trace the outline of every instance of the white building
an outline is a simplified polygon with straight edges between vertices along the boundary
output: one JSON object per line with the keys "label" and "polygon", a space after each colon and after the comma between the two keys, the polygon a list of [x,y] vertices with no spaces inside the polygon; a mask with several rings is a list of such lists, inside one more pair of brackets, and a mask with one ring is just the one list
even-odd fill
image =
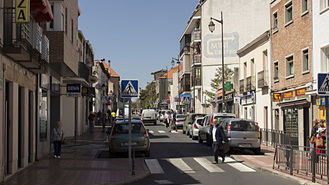
{"label": "white building", "polygon": [[202,58],[201,62],[202,68],[202,78],[201,99],[203,107],[202,112],[207,113],[213,109],[209,108],[208,100],[210,98],[205,95],[204,91],[214,91],[210,85],[211,81],[215,76],[216,69],[221,66],[221,24],[216,22],[215,21],[216,28],[213,34],[208,30],[208,27],[211,17],[221,20],[221,11],[223,12],[224,34],[224,48],[225,64],[229,66],[233,71],[235,67],[239,67],[239,58],[237,54],[238,49],[242,48],[258,36],[262,34],[269,29],[269,0],[255,0],[251,1],[239,0],[230,1],[220,0],[207,0],[205,1],[201,1],[201,46]]}
{"label": "white building", "polygon": [[240,118],[248,119],[253,120],[259,123],[260,128],[271,128],[269,124],[271,119],[271,105],[270,70],[270,36],[269,31],[267,31],[256,38],[251,42],[244,47],[237,51],[240,58],[240,70],[239,74],[240,88]]}

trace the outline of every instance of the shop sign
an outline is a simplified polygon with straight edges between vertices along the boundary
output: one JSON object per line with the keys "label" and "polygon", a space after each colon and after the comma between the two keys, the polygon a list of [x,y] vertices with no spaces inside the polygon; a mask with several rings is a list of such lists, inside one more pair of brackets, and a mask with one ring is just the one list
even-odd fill
{"label": "shop sign", "polygon": [[273,100],[274,102],[278,102],[282,100],[282,94],[280,93],[273,93]]}
{"label": "shop sign", "polygon": [[308,88],[304,88],[300,89],[297,89],[295,92],[296,96],[302,96],[306,94],[306,89]]}
{"label": "shop sign", "polygon": [[286,98],[284,99],[289,98],[293,97],[293,91],[287,91],[289,92],[284,92],[283,94],[283,98]]}
{"label": "shop sign", "polygon": [[224,97],[225,101],[233,101],[233,93],[225,95],[225,99]]}
{"label": "shop sign", "polygon": [[318,97],[316,100],[316,105],[319,106],[325,106],[326,105],[326,101],[325,97]]}
{"label": "shop sign", "polygon": [[66,90],[67,92],[67,96],[80,97],[81,95],[81,84],[67,84]]}
{"label": "shop sign", "polygon": [[16,23],[26,23],[30,22],[30,4],[29,0],[16,0],[16,18],[15,16]]}

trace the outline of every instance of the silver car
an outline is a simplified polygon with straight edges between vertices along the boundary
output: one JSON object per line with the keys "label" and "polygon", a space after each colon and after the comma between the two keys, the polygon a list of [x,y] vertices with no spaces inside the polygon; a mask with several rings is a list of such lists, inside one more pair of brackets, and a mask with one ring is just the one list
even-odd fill
{"label": "silver car", "polygon": [[252,149],[255,153],[259,153],[260,151],[261,138],[260,137],[260,131],[258,126],[254,121],[241,119],[237,118],[232,118],[230,119],[223,119],[221,123],[228,138],[230,147],[233,148]]}
{"label": "silver car", "polygon": [[182,114],[177,114],[176,116],[176,120],[175,124],[177,128],[183,128],[184,122],[186,118],[186,116]]}

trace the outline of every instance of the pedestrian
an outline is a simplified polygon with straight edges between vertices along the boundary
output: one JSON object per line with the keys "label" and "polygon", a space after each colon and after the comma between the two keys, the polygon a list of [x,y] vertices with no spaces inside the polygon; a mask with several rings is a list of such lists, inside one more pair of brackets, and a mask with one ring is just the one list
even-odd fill
{"label": "pedestrian", "polygon": [[176,118],[176,112],[174,111],[172,111],[172,125],[173,129],[177,131]]}
{"label": "pedestrian", "polygon": [[114,123],[114,121],[116,117],[116,113],[113,111],[111,114],[111,118],[112,126]]}
{"label": "pedestrian", "polygon": [[53,129],[53,137],[54,153],[54,158],[61,158],[61,147],[62,143],[64,140],[64,132],[61,126],[60,120],[59,122],[58,120],[56,128]]}
{"label": "pedestrian", "polygon": [[212,147],[214,156],[214,159],[213,164],[218,164],[218,156],[222,157],[222,163],[224,163],[225,159],[224,147],[223,146],[228,140],[224,132],[223,128],[219,123],[217,119],[215,119],[212,126],[211,125],[210,131],[211,137],[213,141]]}
{"label": "pedestrian", "polygon": [[94,124],[95,118],[95,113],[94,112],[90,112],[89,117],[88,115],[89,125],[89,130],[90,128],[89,132],[92,133],[93,131]]}
{"label": "pedestrian", "polygon": [[313,122],[313,126],[311,131],[311,135],[309,139],[310,141],[311,153],[312,159],[316,159],[313,157],[315,157],[315,153],[316,143],[317,133],[318,125],[319,123],[317,119],[316,118]]}
{"label": "pedestrian", "polygon": [[317,156],[316,158],[316,162],[318,162],[320,154],[325,153],[325,144],[326,136],[325,138],[326,133],[326,129],[324,125],[324,120],[321,120],[318,127],[317,131],[316,140],[316,152]]}

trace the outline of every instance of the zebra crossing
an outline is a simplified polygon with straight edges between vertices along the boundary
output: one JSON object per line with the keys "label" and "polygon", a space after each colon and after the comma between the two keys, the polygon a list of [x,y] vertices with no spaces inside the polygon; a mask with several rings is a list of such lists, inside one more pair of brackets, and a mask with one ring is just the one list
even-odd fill
{"label": "zebra crossing", "polygon": [[[235,160],[230,157],[226,157],[225,159],[225,163],[221,164],[212,164],[212,163],[208,158],[204,157],[197,157],[192,159],[195,162],[205,170],[210,173],[222,173],[226,172],[223,168],[223,167],[227,168],[227,166],[229,166],[240,172],[245,173],[254,173],[257,171]],[[164,169],[161,165],[161,160],[163,160],[167,161],[181,172],[187,174],[194,174],[200,168],[196,169],[194,169],[190,166],[196,166],[187,163],[191,160],[185,160],[181,158],[171,158],[167,159],[160,159],[160,163],[158,159],[145,159],[145,162],[151,174],[162,174],[166,173]]]}

